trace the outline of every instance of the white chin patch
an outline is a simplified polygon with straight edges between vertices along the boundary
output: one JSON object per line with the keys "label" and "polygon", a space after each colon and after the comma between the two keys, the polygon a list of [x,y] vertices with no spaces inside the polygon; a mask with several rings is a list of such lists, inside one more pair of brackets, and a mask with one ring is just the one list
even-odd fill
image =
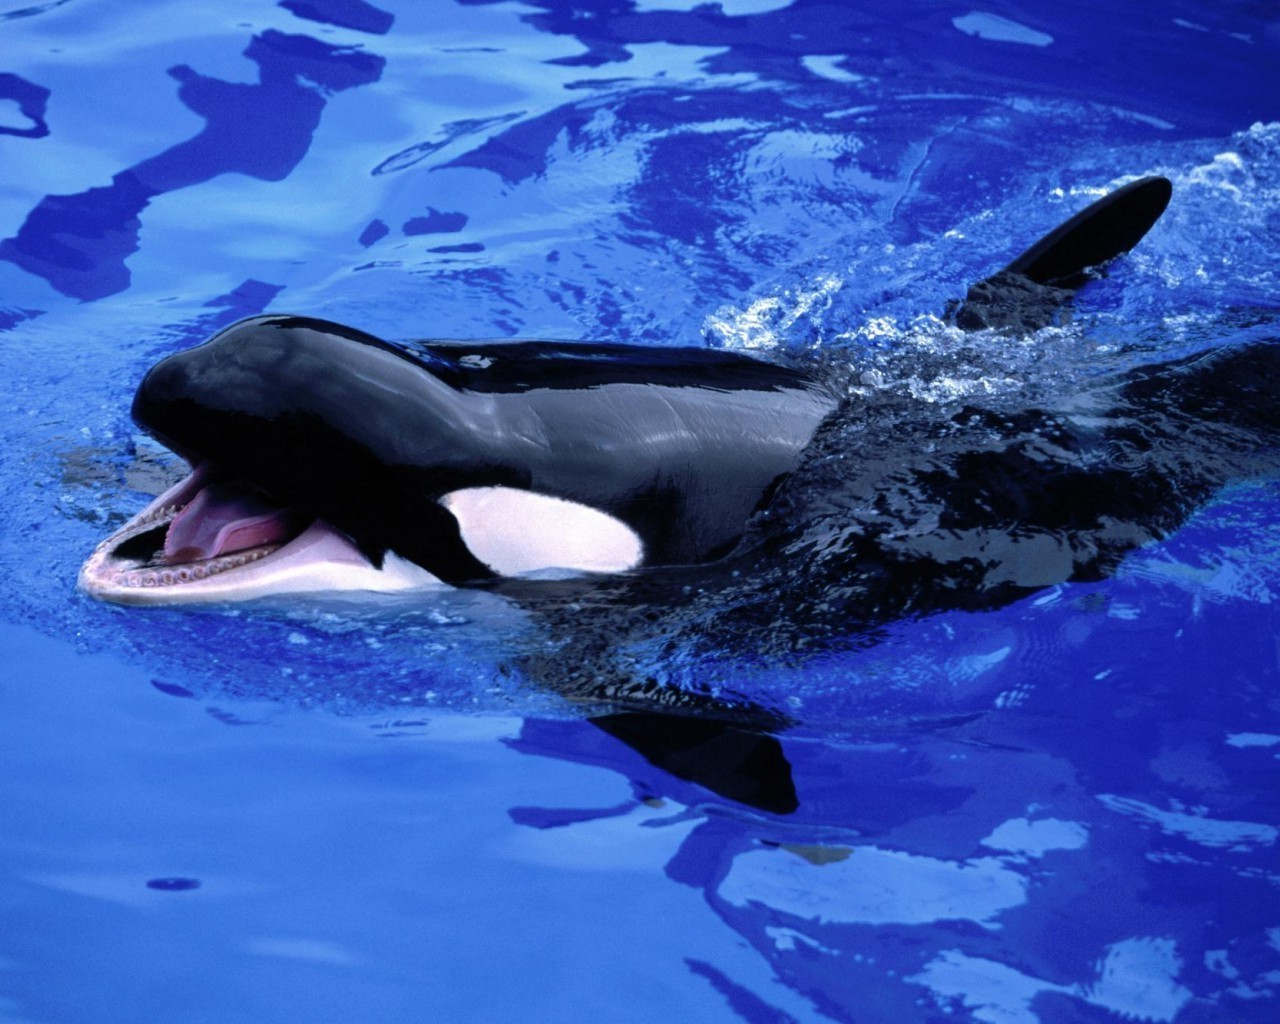
{"label": "white chin patch", "polygon": [[456,517],[464,544],[476,558],[500,576],[513,576],[555,570],[574,572],[617,573],[636,568],[643,559],[643,547],[637,534],[627,525],[605,512],[574,502],[529,491],[503,487],[476,487],[450,492],[440,502]]}

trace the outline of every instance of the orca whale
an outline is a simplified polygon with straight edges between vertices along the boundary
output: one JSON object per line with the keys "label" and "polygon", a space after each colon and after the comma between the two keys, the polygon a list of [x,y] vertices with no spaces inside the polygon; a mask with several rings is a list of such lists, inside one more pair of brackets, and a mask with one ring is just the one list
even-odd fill
{"label": "orca whale", "polygon": [[[131,413],[139,427],[191,463],[192,472],[100,544],[82,568],[78,586],[94,598],[136,605],[215,603],[276,595],[341,591],[409,592],[446,586],[486,588],[533,612],[555,641],[515,652],[514,662],[536,684],[610,710],[587,720],[672,774],[768,812],[787,813],[799,804],[776,732],[793,724],[789,714],[731,693],[670,685],[626,652],[675,637],[692,664],[716,664],[740,651],[763,661],[874,642],[886,623],[945,610],[993,608],[1055,583],[1104,577],[1132,549],[1168,534],[1226,484],[1280,471],[1280,414],[1271,383],[1280,379],[1280,339],[1252,333],[1246,342],[1105,376],[1046,400],[970,400],[926,407],[893,389],[851,388],[848,369],[813,360],[700,349],[661,349],[597,343],[434,341],[396,346],[349,327],[302,316],[266,315],[245,320],[151,368],[138,388]],[[1068,319],[1075,294],[1147,233],[1171,199],[1168,179],[1150,176],[1123,186],[1084,209],[951,305],[944,318],[959,330],[1023,335]]]}
{"label": "orca whale", "polygon": [[[835,412],[848,407],[847,382],[819,363],[707,349],[664,349],[597,343],[511,342],[430,342],[400,347],[343,325],[301,316],[265,314],[233,325],[198,347],[164,358],[144,376],[132,406],[139,427],[190,462],[194,471],[100,544],[80,573],[80,589],[95,597],[126,604],[178,604],[231,601],[276,594],[344,590],[404,591],[448,585],[491,586],[532,577],[638,575],[672,568],[731,564],[763,520],[776,521],[777,494]],[[947,315],[961,329],[1033,330],[1061,318],[1091,271],[1134,246],[1162,214],[1172,191],[1167,178],[1151,177],[1133,182],[1096,201],[969,292]]]}

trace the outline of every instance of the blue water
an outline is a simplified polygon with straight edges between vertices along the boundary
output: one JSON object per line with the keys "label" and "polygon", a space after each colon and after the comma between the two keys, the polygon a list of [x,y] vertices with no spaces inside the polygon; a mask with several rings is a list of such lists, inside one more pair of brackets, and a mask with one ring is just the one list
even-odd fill
{"label": "blue water", "polygon": [[[484,595],[456,594],[401,606],[324,603],[178,612],[107,608],[73,591],[86,552],[175,472],[175,462],[129,423],[131,389],[155,359],[264,308],[331,317],[386,337],[551,337],[774,350],[845,362],[928,405],[1005,387],[1053,395],[1097,373],[1280,331],[1280,14],[1268,3],[1067,4],[916,0],[896,4],[662,0],[483,2],[4,0],[0,4],[0,588],[0,1022],[517,1021],[1270,1022],[1280,1017],[1280,481],[1261,480],[1224,492],[1166,541],[1135,551],[1109,580],[1051,588],[998,611],[917,618],[811,657],[751,658],[679,629],[667,645],[641,636],[630,655],[674,684],[730,689],[797,721],[781,738],[801,806],[789,815],[754,809],[657,769],[511,663],[511,646],[537,644],[536,626]],[[1082,296],[1073,324],[1029,339],[958,340],[935,319],[948,301],[1107,187],[1156,172],[1176,185],[1169,213],[1125,263]]]}

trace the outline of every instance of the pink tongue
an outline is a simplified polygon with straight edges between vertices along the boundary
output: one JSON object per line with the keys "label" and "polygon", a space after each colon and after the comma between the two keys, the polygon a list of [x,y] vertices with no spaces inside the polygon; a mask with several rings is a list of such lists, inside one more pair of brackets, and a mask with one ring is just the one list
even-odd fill
{"label": "pink tongue", "polygon": [[167,532],[164,548],[165,558],[170,563],[189,562],[213,558],[223,554],[286,540],[290,535],[290,518],[288,510],[274,508],[267,503],[222,484],[213,484],[202,489],[171,523]]}

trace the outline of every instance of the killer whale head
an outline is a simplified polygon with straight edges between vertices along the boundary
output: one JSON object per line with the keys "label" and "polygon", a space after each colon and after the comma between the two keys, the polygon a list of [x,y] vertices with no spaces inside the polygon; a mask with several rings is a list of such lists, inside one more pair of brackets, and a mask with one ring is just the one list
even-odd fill
{"label": "killer whale head", "polygon": [[79,585],[92,596],[123,603],[149,604],[239,600],[272,594],[343,590],[401,591],[534,572],[620,572],[643,565],[710,561],[730,548],[774,481],[785,475],[836,399],[815,376],[793,367],[726,352],[529,343],[400,347],[338,324],[298,316],[260,316],[238,323],[195,348],[165,358],[143,377],[132,406],[136,424],[192,464],[192,473],[101,544],[82,570]]}

